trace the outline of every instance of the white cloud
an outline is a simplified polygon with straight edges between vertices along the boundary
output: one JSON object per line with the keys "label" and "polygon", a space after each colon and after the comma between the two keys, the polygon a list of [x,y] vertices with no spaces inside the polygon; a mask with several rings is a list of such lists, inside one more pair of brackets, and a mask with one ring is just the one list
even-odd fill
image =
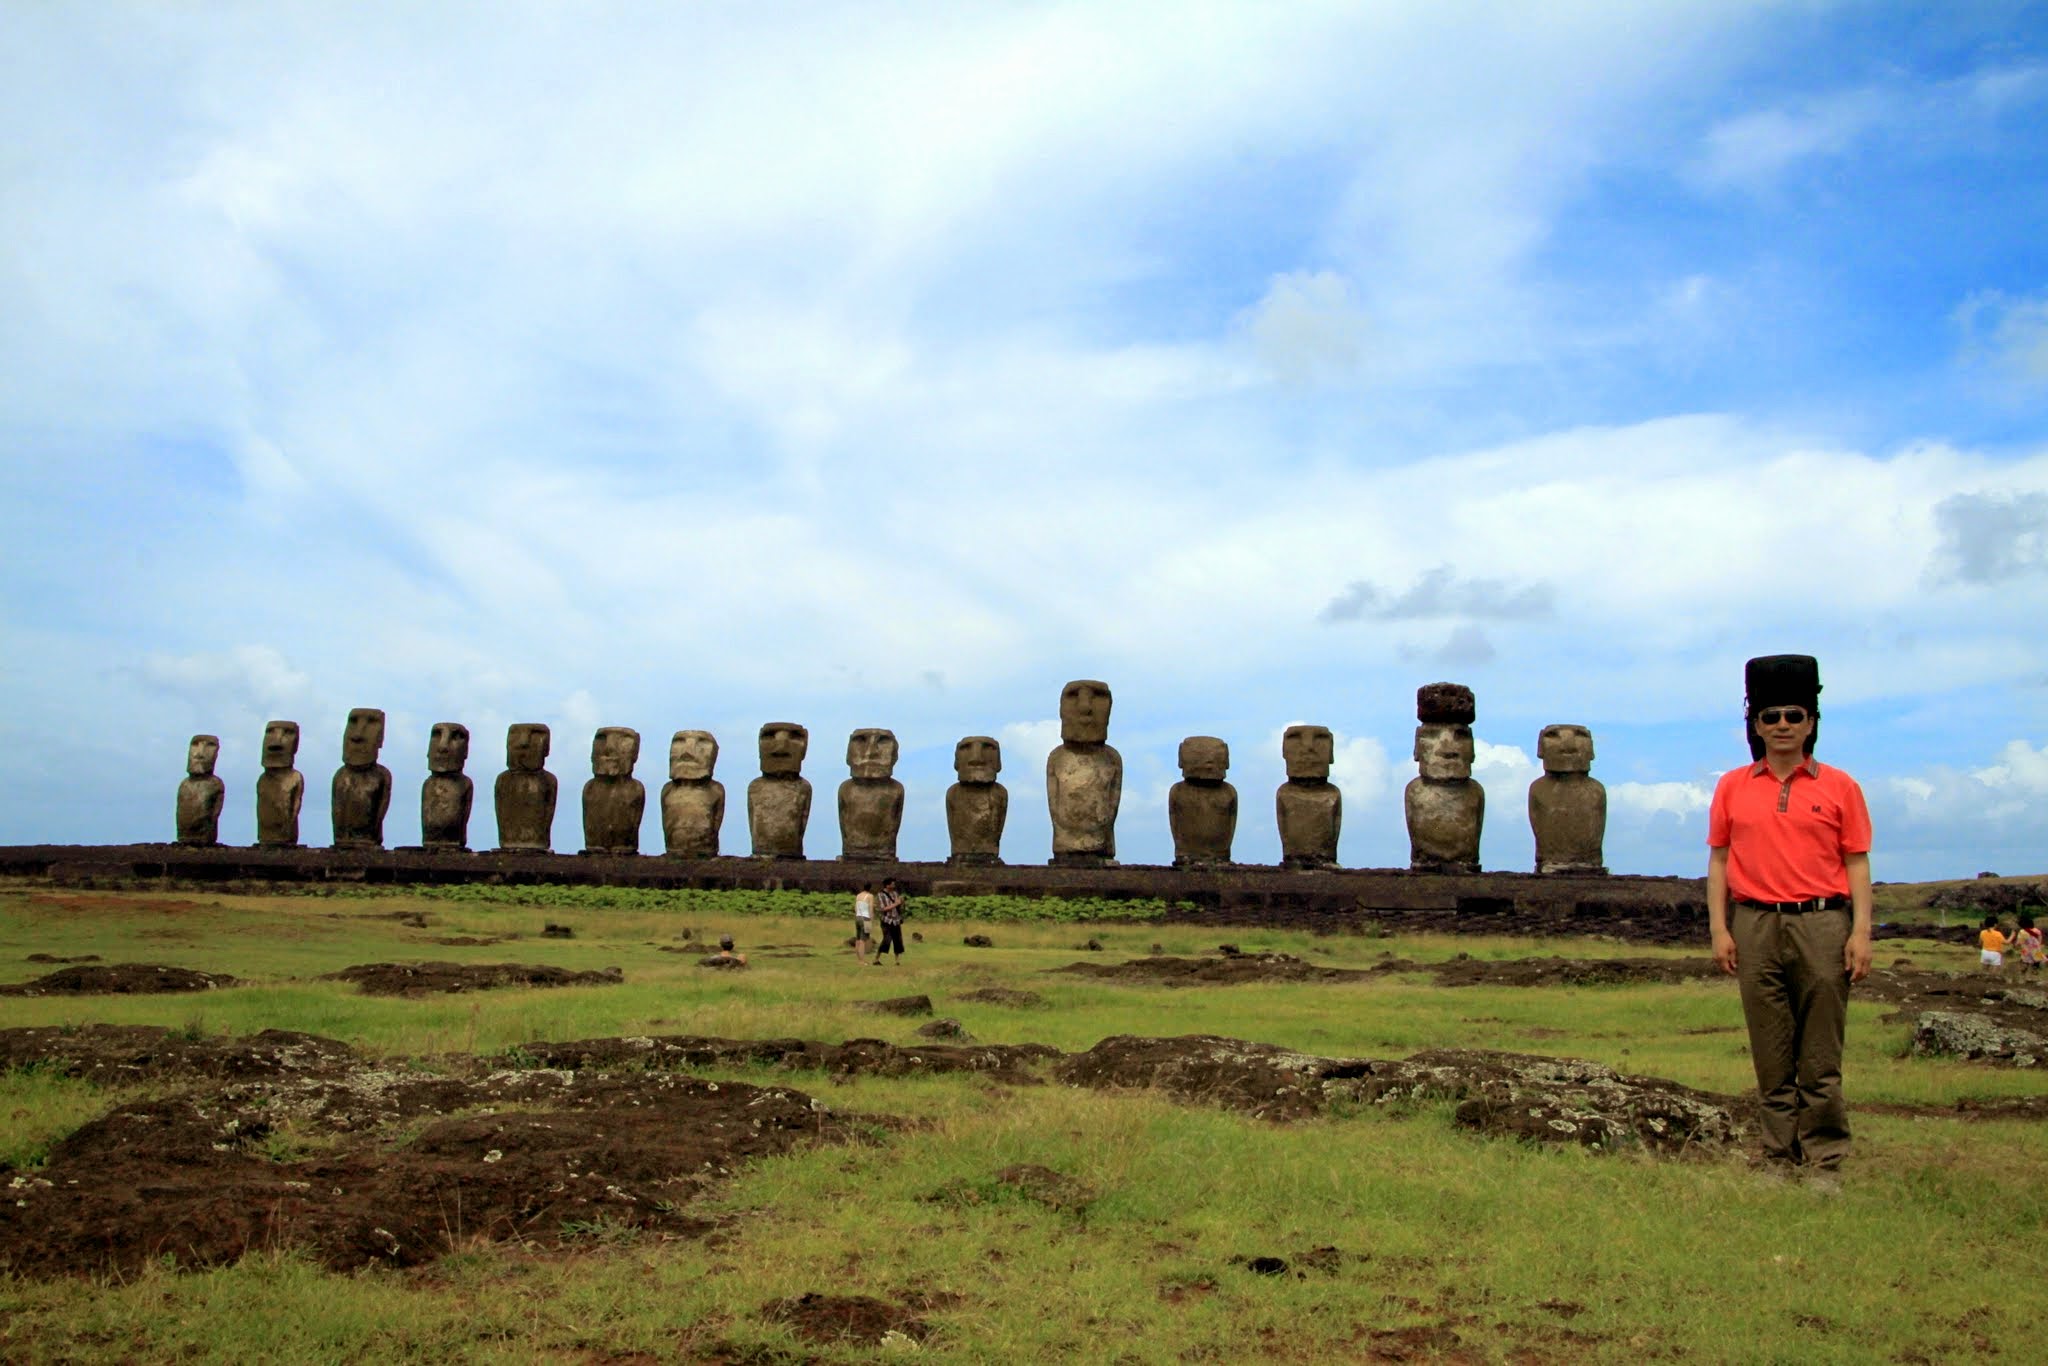
{"label": "white cloud", "polygon": [[[1331,780],[1343,794],[1349,810],[1357,811],[1383,800],[1394,788],[1392,767],[1385,747],[1374,737],[1339,738],[1334,748],[1331,769]],[[1278,750],[1277,735],[1272,748]]]}
{"label": "white cloud", "polygon": [[1777,182],[1792,166],[1812,158],[1842,154],[1893,115],[1894,103],[1883,91],[1862,88],[1808,100],[1795,107],[1754,111],[1723,120],[1707,132],[1692,174],[1699,183],[1710,188],[1760,189]]}
{"label": "white cloud", "polygon": [[227,651],[175,656],[152,653],[137,668],[142,681],[151,687],[175,692],[212,706],[229,705],[249,711],[285,711],[307,700],[311,683],[309,675],[294,667],[282,652],[268,645],[239,645]]}
{"label": "white cloud", "polygon": [[1955,310],[1954,317],[1965,337],[1965,358],[1984,361],[2012,380],[2029,387],[2048,384],[2048,292],[2016,297],[1992,290],[1972,294]]}
{"label": "white cloud", "polygon": [[1240,320],[1260,361],[1280,380],[1291,385],[1345,379],[1357,374],[1367,355],[1369,324],[1348,279],[1332,271],[1301,272],[1276,275],[1262,299]]}
{"label": "white cloud", "polygon": [[1704,814],[1711,804],[1712,785],[1701,782],[1666,781],[1654,782],[1625,781],[1608,785],[1610,812],[1630,819],[1646,821],[1662,815],[1689,822]]}

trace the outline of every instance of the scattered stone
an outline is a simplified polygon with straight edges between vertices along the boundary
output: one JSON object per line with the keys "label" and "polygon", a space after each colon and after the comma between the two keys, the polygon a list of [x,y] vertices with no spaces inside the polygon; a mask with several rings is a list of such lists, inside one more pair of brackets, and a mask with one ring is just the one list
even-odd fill
{"label": "scattered stone", "polygon": [[976,948],[994,948],[994,941],[988,935],[976,933],[965,936],[962,941],[964,946]]}
{"label": "scattered stone", "polygon": [[973,1042],[972,1037],[957,1018],[938,1018],[918,1027],[914,1032],[919,1037],[967,1042]]}
{"label": "scattered stone", "polygon": [[517,987],[551,987],[619,984],[624,977],[617,967],[593,971],[578,971],[547,965],[517,964],[459,964],[451,962],[432,961],[408,964],[392,963],[357,965],[326,975],[321,979],[353,982],[364,995],[409,996]]}
{"label": "scattered stone", "polygon": [[1217,945],[1217,952],[1224,957],[1236,957],[1241,956],[1241,949],[1237,945],[1229,943]]}
{"label": "scattered stone", "polygon": [[72,965],[25,983],[0,986],[0,996],[40,997],[53,996],[152,994],[197,992],[235,985],[236,979],[228,975],[157,964]]}
{"label": "scattered stone", "polygon": [[1150,953],[1155,956],[1163,956],[1166,952],[1162,943],[1154,942],[1150,947]]}
{"label": "scattered stone", "polygon": [[1944,1011],[1932,1011],[1921,1014],[1915,1026],[1911,1052],[1919,1056],[1944,1056],[2006,1064],[2015,1067],[2035,1067],[2048,1060],[2048,1038],[2032,1032],[2005,1027],[1981,1015]]}
{"label": "scattered stone", "polygon": [[1090,937],[1081,947],[1082,951],[1093,952],[1101,952],[1105,951],[1105,946],[1096,939]]}
{"label": "scattered stone", "polygon": [[700,968],[719,970],[742,970],[747,966],[746,962],[737,956],[728,955],[720,953],[700,958],[696,965]]}
{"label": "scattered stone", "polygon": [[910,935],[911,942],[922,943],[923,939],[921,932],[916,931],[912,931]]}
{"label": "scattered stone", "polygon": [[546,922],[543,927],[542,938],[572,939],[576,936],[572,927],[551,922]]}
{"label": "scattered stone", "polygon": [[928,995],[919,994],[902,997],[871,1001],[864,1003],[866,1009],[874,1012],[904,1016],[931,1015],[933,1011],[933,1003]]}
{"label": "scattered stone", "polygon": [[73,956],[57,956],[41,952],[28,954],[24,961],[32,963],[53,964],[88,963],[103,961],[101,956],[96,954]]}

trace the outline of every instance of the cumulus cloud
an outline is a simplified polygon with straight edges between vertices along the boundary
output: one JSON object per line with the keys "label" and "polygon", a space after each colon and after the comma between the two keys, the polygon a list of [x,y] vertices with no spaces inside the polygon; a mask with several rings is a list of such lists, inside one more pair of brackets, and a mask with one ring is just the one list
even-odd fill
{"label": "cumulus cloud", "polygon": [[[1386,749],[1377,738],[1361,737],[1338,738],[1333,753],[1330,780],[1339,787],[1353,811],[1380,801],[1394,788],[1392,767]],[[1277,751],[1278,736],[1273,744]]]}
{"label": "cumulus cloud", "polygon": [[1357,373],[1365,358],[1369,324],[1348,279],[1333,271],[1291,272],[1274,277],[1265,295],[1240,321],[1261,363],[1283,382],[1297,384],[1344,379]]}
{"label": "cumulus cloud", "polygon": [[2048,492],[1957,494],[1942,500],[1932,510],[1939,541],[1929,562],[1928,576],[1937,583],[1993,584],[2048,570]]}
{"label": "cumulus cloud", "polygon": [[1627,818],[1646,821],[1663,815],[1688,822],[1704,815],[1711,805],[1712,785],[1704,782],[1669,781],[1649,782],[1627,781],[1607,785],[1611,813]]}
{"label": "cumulus cloud", "polygon": [[1393,621],[1460,617],[1497,620],[1531,620],[1553,614],[1556,590],[1549,583],[1519,584],[1494,578],[1459,578],[1450,565],[1440,565],[1426,571],[1406,588],[1397,591],[1365,580],[1354,580],[1320,609],[1317,619],[1328,625],[1362,620]]}
{"label": "cumulus cloud", "polygon": [[306,700],[311,688],[310,676],[293,666],[282,652],[268,645],[242,645],[223,652],[206,652],[180,656],[151,653],[135,670],[148,687],[180,695],[211,708],[233,708],[251,712],[284,710]]}
{"label": "cumulus cloud", "polygon": [[1954,318],[1964,337],[1964,358],[1985,364],[2022,386],[2035,387],[2048,384],[2048,292],[2016,297],[1994,290],[1971,294],[1955,311]]}

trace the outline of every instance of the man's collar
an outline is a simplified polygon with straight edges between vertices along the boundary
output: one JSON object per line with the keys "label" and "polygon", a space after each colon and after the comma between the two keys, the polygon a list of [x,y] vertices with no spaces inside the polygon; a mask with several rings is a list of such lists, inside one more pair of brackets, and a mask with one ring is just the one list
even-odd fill
{"label": "man's collar", "polygon": [[[1818,779],[1820,775],[1820,766],[1818,760],[1810,755],[1806,755],[1802,763],[1794,771],[1804,770],[1810,778]],[[1770,771],[1767,758],[1755,761],[1750,771],[1750,777],[1762,776]]]}

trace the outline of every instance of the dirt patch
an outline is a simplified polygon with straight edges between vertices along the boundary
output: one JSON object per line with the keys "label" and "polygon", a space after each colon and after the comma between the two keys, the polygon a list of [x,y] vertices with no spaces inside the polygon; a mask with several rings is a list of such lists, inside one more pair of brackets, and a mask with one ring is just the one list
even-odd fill
{"label": "dirt patch", "polygon": [[102,961],[102,956],[95,954],[72,956],[58,956],[43,952],[30,953],[25,957],[24,962],[43,964],[95,963]]}
{"label": "dirt patch", "polygon": [[357,965],[326,975],[321,979],[354,982],[363,994],[391,996],[414,996],[519,987],[551,987],[619,984],[624,978],[617,967],[594,971],[577,971],[546,965],[518,964],[465,964],[431,961],[411,964],[389,963]]}
{"label": "dirt patch", "polygon": [[[291,1046],[305,1065],[291,1072],[206,1084],[174,1096],[119,1107],[55,1145],[44,1168],[15,1175],[0,1206],[0,1269],[26,1276],[131,1274],[166,1257],[187,1268],[228,1263],[253,1250],[301,1248],[330,1269],[419,1264],[480,1241],[556,1246],[624,1233],[691,1238],[713,1226],[685,1209],[697,1192],[746,1161],[850,1136],[849,1122],[800,1092],[651,1072],[582,1075],[554,1070],[484,1072],[469,1078],[410,1073],[357,1060],[342,1044],[298,1036]],[[257,1056],[286,1046],[259,1038],[222,1045],[214,1076],[232,1067],[226,1056],[243,1043]],[[208,1070],[188,1056],[188,1071]]]}
{"label": "dirt patch", "polygon": [[1914,1022],[1926,1012],[1955,1012],[1979,1016],[2001,1029],[2048,1035],[2048,987],[2037,981],[2006,979],[1973,972],[1934,972],[1909,968],[1891,967],[1876,969],[1852,990],[1852,996],[1891,1004],[1897,1008],[1884,1017],[1887,1023]]}
{"label": "dirt patch", "polygon": [[534,1042],[517,1046],[509,1056],[526,1065],[572,1070],[625,1068],[635,1070],[763,1066],[840,1075],[896,1076],[964,1072],[987,1074],[1006,1082],[1026,1084],[1038,1081],[1038,1065],[1064,1055],[1050,1046],[1032,1043],[1011,1045],[925,1045],[905,1048],[876,1039],[853,1039],[839,1045],[798,1039],[742,1040],[695,1036],[641,1036],[561,1042]]}
{"label": "dirt patch", "polygon": [[921,1199],[928,1203],[956,1206],[971,1206],[1020,1199],[1062,1213],[1081,1215],[1098,1198],[1096,1192],[1073,1178],[1039,1164],[1016,1164],[983,1178],[963,1178],[948,1182]]}
{"label": "dirt patch", "polygon": [[207,991],[236,984],[236,979],[229,975],[156,964],[84,964],[66,967],[26,983],[0,986],[0,995],[22,997],[177,993]]}
{"label": "dirt patch", "polygon": [[514,940],[520,937],[515,934],[484,937],[466,936],[434,937],[430,942],[440,946],[487,946]]}
{"label": "dirt patch", "polygon": [[830,1296],[811,1291],[801,1296],[770,1301],[761,1307],[760,1317],[768,1321],[789,1324],[798,1337],[819,1345],[860,1343],[872,1346],[901,1338],[906,1349],[915,1349],[930,1332],[929,1326],[906,1308],[866,1296]]}
{"label": "dirt patch", "polygon": [[877,1013],[906,1016],[932,1015],[934,1006],[929,995],[919,994],[903,997],[861,1002],[862,1008]]}
{"label": "dirt patch", "polygon": [[1637,958],[1581,959],[1546,957],[1493,961],[1459,958],[1429,968],[1441,986],[1599,986],[1713,980],[1724,976],[1711,957],[1681,959]]}
{"label": "dirt patch", "polygon": [[1363,979],[1386,969],[1354,970],[1321,967],[1284,953],[1237,953],[1212,957],[1191,958],[1168,956],[1145,957],[1115,964],[1076,963],[1048,970],[1113,980],[1146,982],[1173,987],[1241,984],[1255,982],[1347,981]]}
{"label": "dirt patch", "polygon": [[1537,958],[1483,961],[1464,957],[1428,966],[1388,954],[1368,969],[1348,969],[1320,966],[1285,953],[1245,953],[1223,944],[1215,957],[1150,956],[1115,964],[1074,963],[1050,970],[1115,980],[1147,982],[1167,986],[1217,986],[1259,982],[1343,982],[1396,973],[1431,973],[1445,986],[1577,986],[1675,982],[1718,978],[1721,974],[1711,958],[1677,959],[1633,958],[1597,959]]}
{"label": "dirt patch", "polygon": [[989,987],[963,993],[959,996],[959,1000],[1017,1008],[1039,1008],[1047,1005],[1044,996],[1034,992],[997,987]]}
{"label": "dirt patch", "polygon": [[347,1066],[354,1054],[346,1045],[313,1035],[275,1029],[240,1038],[197,1037],[154,1026],[95,1025],[0,1029],[0,1068],[44,1067],[109,1086],[161,1079],[274,1077],[300,1073],[332,1071]]}

